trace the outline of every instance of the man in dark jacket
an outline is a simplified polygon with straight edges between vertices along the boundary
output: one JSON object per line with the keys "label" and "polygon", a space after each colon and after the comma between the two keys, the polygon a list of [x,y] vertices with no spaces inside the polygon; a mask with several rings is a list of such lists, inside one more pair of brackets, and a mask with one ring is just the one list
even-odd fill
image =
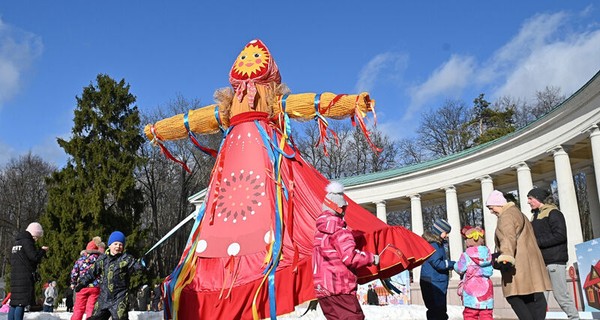
{"label": "man in dark jacket", "polygon": [[532,224],[537,242],[540,249],[549,274],[553,289],[553,294],[557,302],[570,319],[579,319],[578,311],[575,307],[574,302],[569,293],[566,280],[566,265],[568,260],[567,231],[565,219],[563,215],[554,204],[553,198],[547,190],[539,188],[533,188],[527,195],[529,204],[532,210],[533,215],[531,224]]}
{"label": "man in dark jacket", "polygon": [[43,235],[43,230],[41,224],[34,222],[29,225],[25,231],[18,233],[15,239],[15,244],[12,248],[11,259],[11,293],[10,308],[8,316],[8,320],[22,320],[26,306],[35,304],[35,297],[34,288],[36,280],[34,274],[37,274],[37,267],[46,254],[48,247],[44,246],[40,248],[35,247],[35,242],[39,240]]}

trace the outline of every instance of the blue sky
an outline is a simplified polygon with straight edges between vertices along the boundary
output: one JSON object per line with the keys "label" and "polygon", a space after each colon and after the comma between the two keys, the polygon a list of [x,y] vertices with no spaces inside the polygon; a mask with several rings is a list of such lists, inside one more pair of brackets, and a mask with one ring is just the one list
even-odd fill
{"label": "blue sky", "polygon": [[228,85],[228,72],[236,56],[248,41],[258,37],[269,47],[281,71],[282,79],[294,93],[311,92],[354,93],[367,90],[376,101],[378,127],[394,138],[413,136],[422,111],[441,106],[445,99],[460,99],[470,104],[479,93],[485,93],[488,102],[505,95],[531,101],[535,92],[549,86],[561,87],[563,94],[571,95],[600,70],[600,5],[595,1],[339,1],[272,1],[248,2],[226,1],[41,1],[0,1],[0,165],[30,151],[62,167],[67,158],[55,142],[57,137],[69,138],[77,96],[101,73],[129,83],[141,111],[152,110],[175,99],[178,95],[210,105],[214,90]]}

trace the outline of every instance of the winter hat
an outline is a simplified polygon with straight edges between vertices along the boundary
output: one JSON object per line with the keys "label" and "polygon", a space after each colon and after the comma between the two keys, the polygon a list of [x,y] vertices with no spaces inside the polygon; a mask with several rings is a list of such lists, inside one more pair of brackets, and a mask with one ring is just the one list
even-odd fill
{"label": "winter hat", "polygon": [[108,243],[109,247],[112,243],[117,242],[119,242],[123,244],[124,247],[125,245],[126,239],[124,234],[122,232],[118,231],[114,231],[109,237]]}
{"label": "winter hat", "polygon": [[483,229],[479,227],[471,227],[467,230],[466,230],[464,234],[465,238],[470,239],[477,241],[483,237],[485,233]]}
{"label": "winter hat", "polygon": [[465,231],[464,235],[466,239],[465,243],[467,247],[471,247],[481,245],[484,243],[484,234],[485,234],[484,230],[479,227],[471,227],[471,228]]}
{"label": "winter hat", "polygon": [[42,227],[40,223],[36,222],[33,222],[29,224],[26,230],[27,231],[33,236],[36,237],[42,237],[44,232]]}
{"label": "winter hat", "polygon": [[451,226],[446,220],[442,219],[436,219],[432,227],[432,231],[438,235],[444,233],[442,232],[450,233],[451,229]]}
{"label": "winter hat", "polygon": [[507,202],[507,201],[504,196],[500,191],[496,190],[493,190],[487,199],[486,206],[504,206]]}
{"label": "winter hat", "polygon": [[88,251],[95,251],[99,250],[99,245],[101,242],[101,237],[97,236],[96,236],[87,244],[86,249]]}
{"label": "winter hat", "polygon": [[337,207],[341,208],[348,205],[348,204],[344,197],[344,186],[340,183],[336,181],[332,181],[327,185],[326,189],[325,189],[327,193],[324,200],[322,207],[323,211],[328,210],[332,210],[337,212]]}
{"label": "winter hat", "polygon": [[544,203],[546,199],[550,196],[550,194],[546,189],[538,188],[534,188],[528,192],[527,197],[531,197],[534,198],[540,202],[540,203]]}

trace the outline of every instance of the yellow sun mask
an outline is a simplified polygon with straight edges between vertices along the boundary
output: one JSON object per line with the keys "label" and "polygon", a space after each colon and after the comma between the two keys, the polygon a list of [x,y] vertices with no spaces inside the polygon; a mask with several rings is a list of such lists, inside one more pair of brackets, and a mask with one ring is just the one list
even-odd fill
{"label": "yellow sun mask", "polygon": [[272,58],[268,48],[260,40],[256,39],[249,42],[238,56],[233,65],[230,72],[230,82],[234,89],[237,98],[241,101],[245,95],[248,95],[248,104],[253,110],[254,106],[254,100],[256,93],[256,89],[255,85],[266,85],[270,83],[281,84],[281,79],[277,65]]}

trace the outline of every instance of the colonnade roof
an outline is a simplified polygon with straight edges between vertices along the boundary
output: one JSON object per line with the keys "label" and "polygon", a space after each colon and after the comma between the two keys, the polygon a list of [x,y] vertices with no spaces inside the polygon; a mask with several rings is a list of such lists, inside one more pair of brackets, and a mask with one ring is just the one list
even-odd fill
{"label": "colonnade roof", "polygon": [[[600,70],[585,84],[568,98],[541,117],[524,127],[514,132],[487,143],[469,148],[457,153],[420,163],[372,173],[342,178],[340,180],[346,187],[357,186],[372,183],[383,180],[388,180],[401,177],[409,174],[437,167],[447,163],[451,163],[487,150],[504,143],[508,140],[514,139],[526,135],[535,135],[535,132],[531,129],[536,127],[539,123],[550,121],[554,114],[571,108],[580,107],[573,104],[581,103],[575,100],[580,96],[596,96],[600,93]],[[574,149],[580,153],[589,153],[589,146],[580,146]],[[577,143],[573,141],[573,146]],[[590,90],[594,92],[585,92]],[[586,99],[584,102],[590,101]],[[595,107],[600,108],[600,106]]]}

